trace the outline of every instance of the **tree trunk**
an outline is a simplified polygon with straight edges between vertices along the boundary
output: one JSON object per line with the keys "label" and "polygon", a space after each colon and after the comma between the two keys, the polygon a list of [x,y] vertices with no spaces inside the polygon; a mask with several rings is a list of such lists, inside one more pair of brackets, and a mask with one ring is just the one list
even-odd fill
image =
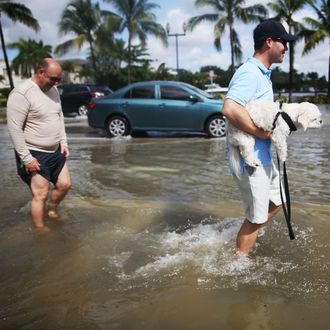
{"label": "tree trunk", "polygon": [[1,20],[1,16],[0,19],[0,34],[1,42],[4,58],[5,61],[8,78],[9,79],[10,89],[12,89],[14,88],[14,84],[13,81],[10,67],[7,55],[5,42],[4,39],[2,27]]}
{"label": "tree trunk", "polygon": [[294,59],[294,45],[291,41],[289,44],[289,102],[292,102],[292,95],[293,83]]}
{"label": "tree trunk", "polygon": [[330,104],[330,38],[329,41],[329,58],[328,73],[328,94],[327,92],[328,100],[328,104]]}
{"label": "tree trunk", "polygon": [[233,76],[235,72],[234,54],[233,35],[232,30],[232,26],[230,26],[230,38],[231,54],[231,76]]}
{"label": "tree trunk", "polygon": [[95,53],[91,37],[90,35],[89,45],[90,44],[91,57],[92,63],[94,74],[94,81],[96,84],[97,76],[97,69],[96,62]]}
{"label": "tree trunk", "polygon": [[131,50],[131,34],[129,30],[128,45],[128,84],[132,83],[131,82],[131,61],[132,63],[131,55],[132,57]]}

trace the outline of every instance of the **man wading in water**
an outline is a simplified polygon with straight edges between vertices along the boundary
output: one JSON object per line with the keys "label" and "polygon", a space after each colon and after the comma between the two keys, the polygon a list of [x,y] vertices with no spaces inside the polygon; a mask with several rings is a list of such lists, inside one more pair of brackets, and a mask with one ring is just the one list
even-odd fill
{"label": "man wading in water", "polygon": [[7,106],[7,118],[9,133],[14,145],[18,172],[23,181],[29,185],[32,194],[31,209],[32,220],[35,227],[44,231],[50,231],[45,225],[44,217],[45,213],[45,206],[49,191],[50,181],[55,185],[50,195],[47,214],[50,219],[59,219],[57,208],[67,193],[71,185],[71,180],[66,160],[70,153],[68,147],[60,98],[59,94],[55,86],[61,79],[62,70],[60,65],[54,60],[46,57],[38,66],[36,73],[29,79],[12,91],[9,96]]}
{"label": "man wading in water", "polygon": [[238,254],[245,255],[249,254],[256,242],[260,228],[268,222],[279,211],[281,204],[279,178],[278,171],[272,160],[270,133],[256,127],[245,109],[245,105],[251,100],[257,99],[274,101],[274,97],[270,77],[271,72],[270,67],[273,63],[282,63],[287,49],[287,43],[295,41],[296,37],[287,33],[282,24],[276,20],[270,19],[260,23],[255,29],[253,33],[255,54],[247,62],[240,67],[234,75],[229,85],[229,89],[223,107],[222,112],[233,125],[255,137],[255,157],[263,164],[255,169],[247,166],[241,158],[241,176],[235,178],[242,195],[246,210],[245,219],[238,233],[236,241],[236,250]]}

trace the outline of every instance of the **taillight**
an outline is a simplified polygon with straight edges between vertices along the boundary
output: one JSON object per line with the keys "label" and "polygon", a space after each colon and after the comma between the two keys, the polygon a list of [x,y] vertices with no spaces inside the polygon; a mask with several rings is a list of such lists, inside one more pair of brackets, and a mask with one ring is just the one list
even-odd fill
{"label": "taillight", "polygon": [[96,104],[92,101],[90,102],[89,102],[88,106],[90,110],[95,108],[96,106]]}
{"label": "taillight", "polygon": [[100,92],[92,92],[91,95],[93,98],[96,98],[104,96],[104,93]]}

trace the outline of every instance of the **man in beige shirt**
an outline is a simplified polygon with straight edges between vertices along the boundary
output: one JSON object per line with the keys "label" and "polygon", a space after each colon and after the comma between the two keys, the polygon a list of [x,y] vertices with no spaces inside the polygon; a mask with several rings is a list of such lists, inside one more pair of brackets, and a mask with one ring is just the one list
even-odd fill
{"label": "man in beige shirt", "polygon": [[7,106],[7,116],[8,128],[15,150],[18,174],[29,186],[32,194],[31,209],[32,221],[37,228],[49,231],[45,224],[45,207],[51,182],[55,185],[51,193],[47,213],[49,218],[59,219],[57,208],[67,193],[71,185],[71,179],[65,158],[70,155],[65,130],[64,121],[59,94],[55,86],[61,80],[62,68],[54,59],[47,58],[42,60],[32,78],[12,90],[9,96]]}

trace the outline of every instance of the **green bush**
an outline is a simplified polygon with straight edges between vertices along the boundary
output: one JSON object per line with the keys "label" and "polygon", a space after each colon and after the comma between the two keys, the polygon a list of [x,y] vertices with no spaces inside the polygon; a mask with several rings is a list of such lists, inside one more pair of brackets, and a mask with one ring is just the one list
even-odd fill
{"label": "green bush", "polygon": [[0,98],[1,96],[7,98],[8,98],[8,96],[11,90],[11,89],[7,87],[5,88],[0,88]]}
{"label": "green bush", "polygon": [[6,107],[7,102],[7,98],[0,97],[0,106],[1,108]]}
{"label": "green bush", "polygon": [[6,113],[0,112],[0,123],[5,123],[6,121]]}
{"label": "green bush", "polygon": [[286,96],[278,96],[275,101],[281,103],[287,103],[288,101],[288,97]]}
{"label": "green bush", "polygon": [[226,95],[227,94],[221,93],[217,93],[213,94],[213,97],[216,99],[224,100]]}
{"label": "green bush", "polygon": [[304,96],[299,99],[299,102],[308,102],[316,104],[329,104],[330,102],[329,98],[325,95],[318,95],[314,96]]}

